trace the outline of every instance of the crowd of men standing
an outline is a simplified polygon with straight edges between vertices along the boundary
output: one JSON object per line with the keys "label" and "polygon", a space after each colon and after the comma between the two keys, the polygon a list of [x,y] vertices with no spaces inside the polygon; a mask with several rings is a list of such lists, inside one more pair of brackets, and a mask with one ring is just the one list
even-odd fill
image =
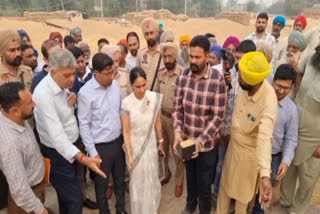
{"label": "crowd of men standing", "polygon": [[[185,188],[187,192],[186,204],[181,214],[193,214],[198,208],[201,214],[210,214],[214,207],[216,214],[227,214],[231,208],[232,200],[235,200],[235,213],[242,214],[249,212],[261,214],[271,205],[273,187],[281,185],[281,205],[291,214],[306,214],[316,184],[320,175],[320,28],[304,32],[307,22],[304,16],[297,16],[288,38],[281,38],[281,30],[287,25],[284,16],[275,17],[272,24],[272,33],[266,32],[269,17],[265,12],[257,15],[255,31],[243,41],[231,34],[220,46],[214,34],[198,35],[192,38],[188,35],[181,35],[177,46],[173,32],[151,18],[144,19],[141,26],[147,47],[140,49],[140,39],[136,32],[130,32],[116,44],[110,44],[106,37],[97,41],[99,52],[91,56],[90,46],[83,41],[81,28],[75,27],[64,39],[59,32],[52,32],[41,45],[42,61],[38,52],[32,45],[29,35],[23,30],[0,30],[0,102],[1,108],[0,121],[0,205],[7,208],[10,214],[30,213],[43,214],[52,212],[44,206],[45,185],[43,180],[45,172],[43,157],[50,159],[50,182],[56,190],[60,214],[82,213],[83,206],[93,209],[99,209],[100,214],[111,214],[108,201],[114,191],[116,198],[116,214],[126,214],[125,198],[126,190],[130,192],[131,214],[144,214],[159,213],[160,197],[157,188],[168,183],[173,175],[175,184],[174,195],[180,198]],[[191,160],[183,161],[177,156],[177,145],[186,140],[191,140],[196,146]],[[148,156],[149,140],[163,158],[164,177],[158,179],[158,160]],[[86,192],[86,180],[89,176],[95,183],[96,202],[88,198]],[[149,132],[141,143],[131,142],[140,133],[144,137],[141,121],[152,124]],[[144,181],[139,179],[147,176],[144,161],[154,167],[154,180]],[[168,163],[170,155],[174,158],[175,168],[171,170]],[[154,115],[148,120],[147,112],[154,106]],[[148,181],[154,186],[154,192],[147,188]],[[148,192],[148,196],[139,195],[139,191]],[[146,118],[136,118],[145,111]],[[152,102],[159,103],[159,109]]]}

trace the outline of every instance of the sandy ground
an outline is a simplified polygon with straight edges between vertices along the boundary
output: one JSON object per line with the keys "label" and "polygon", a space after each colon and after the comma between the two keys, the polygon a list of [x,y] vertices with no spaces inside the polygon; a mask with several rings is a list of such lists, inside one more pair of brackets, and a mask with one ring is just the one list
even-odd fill
{"label": "sandy ground", "polygon": [[[167,185],[162,186],[162,194],[159,212],[159,214],[178,214],[182,211],[185,206],[186,194],[186,190],[184,190],[183,195],[179,198],[174,197],[174,190],[175,186],[174,179],[171,179]],[[58,214],[59,212],[57,200],[55,190],[51,185],[46,185],[46,200],[45,205],[51,209],[54,214]],[[280,192],[279,188],[274,188],[273,195],[273,204],[265,214],[288,214],[287,210],[280,207],[279,204]],[[320,214],[320,182],[318,182],[314,193],[312,202],[306,214]],[[87,184],[87,194],[90,199],[95,199],[94,183],[88,178],[89,182]],[[112,212],[115,213],[115,198],[114,193],[112,197],[109,201],[109,206]],[[126,193],[126,209],[129,214],[133,214],[130,211],[130,203],[129,194]],[[99,214],[98,210],[90,210],[84,207],[83,214]],[[174,170],[174,162],[171,155],[169,162],[170,168]],[[8,214],[7,210],[0,210],[0,214]],[[196,214],[200,213],[197,210],[195,213]],[[214,209],[211,213],[214,214]]]}
{"label": "sandy ground", "polygon": [[[168,20],[161,20],[165,29],[171,29],[175,34],[176,42],[178,42],[181,35],[188,34],[192,36],[209,32],[214,33],[217,37],[219,44],[223,44],[224,40],[231,35],[235,35],[242,39],[243,39],[255,30],[254,24],[255,20],[251,20],[252,24],[248,26],[236,23],[230,20],[222,19],[217,20],[213,18],[209,18],[205,19],[189,19],[185,22]],[[97,40],[105,36],[111,43],[117,43],[121,38],[125,38],[127,33],[130,31],[135,31],[139,34],[141,42],[142,42],[141,47],[145,47],[145,42],[142,35],[140,26],[129,24],[126,26],[122,26],[118,23],[111,21],[84,20],[82,21],[77,20],[73,22],[61,19],[47,20],[58,25],[68,28],[79,26],[83,29],[83,40],[89,44],[94,54],[97,50]],[[49,33],[53,31],[59,31],[64,36],[68,33],[67,30],[63,30],[48,26],[43,22],[37,22],[20,19],[18,20],[4,18],[0,18],[0,24],[1,28],[24,29],[28,32],[32,40],[33,45],[39,50],[42,42],[49,37]],[[282,32],[282,36],[285,37],[291,32],[293,20],[287,20],[287,25]],[[308,25],[306,30],[310,29],[316,26],[320,26],[320,20],[308,19]],[[272,18],[270,18],[268,29],[270,33]]]}
{"label": "sandy ground", "polygon": [[[208,19],[190,19],[184,22],[180,22],[169,20],[160,20],[164,23],[165,29],[171,29],[175,33],[176,43],[182,34],[189,34],[192,36],[209,32],[216,34],[219,43],[222,44],[227,36],[232,35],[237,35],[240,39],[244,39],[248,35],[255,30],[254,25],[255,20],[251,20],[252,25],[246,26],[224,19],[216,20],[212,18]],[[107,38],[111,43],[115,43],[126,36],[129,31],[136,31],[141,38],[142,43],[141,47],[145,47],[145,42],[142,35],[140,26],[130,24],[125,26],[109,21],[86,20],[80,21],[70,22],[66,20],[58,19],[48,21],[69,28],[80,26],[83,30],[83,40],[89,44],[94,54],[97,50],[97,40],[103,37]],[[0,23],[1,29],[9,28],[12,29],[25,29],[29,34],[35,47],[39,50],[42,42],[48,38],[50,32],[55,31],[61,32],[63,36],[67,34],[67,30],[58,29],[48,26],[42,22],[37,22],[19,19],[7,18],[0,18]],[[162,199],[160,209],[160,214],[166,214],[179,213],[184,208],[186,195],[185,192],[181,198],[174,198],[174,189],[173,178],[170,183],[162,188]],[[315,189],[312,201],[308,214],[320,213],[320,183],[319,181]],[[56,214],[58,211],[57,202],[55,192],[51,186],[47,186],[47,196],[46,205],[52,209]],[[287,20],[287,26],[282,32],[281,36],[284,37],[291,33],[293,20]],[[320,25],[320,20],[308,19],[308,25],[307,30]],[[93,183],[88,183],[88,194],[90,198],[94,198],[94,192]],[[276,203],[269,213],[282,213]],[[84,209],[84,214],[95,213],[99,213],[96,211],[91,211]],[[279,191],[275,189],[274,199],[279,198]],[[114,207],[114,195],[110,202],[110,207]],[[267,29],[270,33],[271,25],[271,20]],[[7,210],[1,210],[0,214],[6,214]],[[127,206],[129,206],[129,200],[127,196]]]}

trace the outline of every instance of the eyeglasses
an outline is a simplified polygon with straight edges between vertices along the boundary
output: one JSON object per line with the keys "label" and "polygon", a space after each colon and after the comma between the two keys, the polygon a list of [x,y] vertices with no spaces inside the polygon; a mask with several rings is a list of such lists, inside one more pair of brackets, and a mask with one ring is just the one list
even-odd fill
{"label": "eyeglasses", "polygon": [[117,68],[115,67],[110,67],[108,68],[108,67],[102,71],[109,71],[105,73],[101,72],[100,74],[105,75],[103,76],[109,77],[115,74],[117,74]]}
{"label": "eyeglasses", "polygon": [[284,87],[276,83],[274,83],[274,86],[276,90],[290,91],[292,87]]}

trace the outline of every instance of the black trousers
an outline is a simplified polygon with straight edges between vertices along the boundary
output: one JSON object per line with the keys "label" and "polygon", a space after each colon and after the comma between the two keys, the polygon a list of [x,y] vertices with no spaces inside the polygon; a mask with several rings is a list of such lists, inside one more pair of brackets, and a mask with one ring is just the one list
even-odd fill
{"label": "black trousers", "polygon": [[57,194],[58,201],[59,207],[59,214],[82,214],[83,198],[79,182],[77,176],[77,168],[79,163],[76,160],[72,163],[69,162],[54,149],[45,146],[41,143],[41,150],[44,156],[51,160],[50,177],[50,181],[55,189]]}
{"label": "black trousers", "polygon": [[8,184],[6,179],[4,175],[0,169],[0,209],[4,208],[8,206]]}
{"label": "black trousers", "polygon": [[200,214],[211,214],[211,187],[212,181],[215,175],[215,171],[218,161],[218,148],[216,145],[213,149],[207,152],[200,152],[198,158],[190,160],[185,162],[186,171],[187,187],[187,202],[186,209],[189,211],[194,212],[199,201],[199,206]]}
{"label": "black trousers", "polygon": [[116,211],[120,213],[125,211],[125,185],[124,181],[125,167],[125,156],[124,152],[122,148],[123,143],[123,139],[122,134],[120,137],[111,142],[104,143],[100,143],[95,145],[97,151],[99,155],[102,160],[101,168],[103,172],[107,174],[107,179],[105,179],[96,173],[94,177],[95,185],[96,197],[99,208],[99,214],[109,214],[111,213],[109,208],[108,201],[106,197],[106,191],[108,186],[109,180],[110,175],[112,174],[113,178],[115,194],[116,198]]}

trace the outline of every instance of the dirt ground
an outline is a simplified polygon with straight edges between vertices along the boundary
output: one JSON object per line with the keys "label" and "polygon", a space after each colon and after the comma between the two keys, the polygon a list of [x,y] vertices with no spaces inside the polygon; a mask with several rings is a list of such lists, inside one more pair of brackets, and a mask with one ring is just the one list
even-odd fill
{"label": "dirt ground", "polygon": [[[171,179],[167,185],[162,186],[162,194],[160,206],[159,214],[178,214],[182,211],[185,206],[186,196],[186,189],[184,189],[183,195],[179,198],[174,197],[174,190],[175,186],[174,179]],[[51,185],[47,185],[46,188],[46,200],[45,205],[52,210],[54,214],[58,214],[59,212],[57,200],[55,191]],[[273,204],[265,214],[288,214],[287,210],[280,207],[279,204],[280,192],[279,188],[275,188],[273,192]],[[312,202],[306,214],[320,214],[320,182],[318,182],[314,192]],[[91,199],[95,199],[94,183],[88,178],[89,182],[87,184],[87,196]],[[109,201],[109,205],[111,209],[112,213],[115,213],[115,198],[114,193],[112,197]],[[98,210],[90,210],[84,207],[83,214],[99,214]],[[126,210],[131,214],[130,209],[130,203],[129,194],[126,193]],[[169,162],[171,171],[174,171],[174,162],[171,157]],[[0,210],[0,214],[8,214],[7,210]],[[214,214],[214,209],[211,213]],[[198,212],[194,213],[198,214]]]}

